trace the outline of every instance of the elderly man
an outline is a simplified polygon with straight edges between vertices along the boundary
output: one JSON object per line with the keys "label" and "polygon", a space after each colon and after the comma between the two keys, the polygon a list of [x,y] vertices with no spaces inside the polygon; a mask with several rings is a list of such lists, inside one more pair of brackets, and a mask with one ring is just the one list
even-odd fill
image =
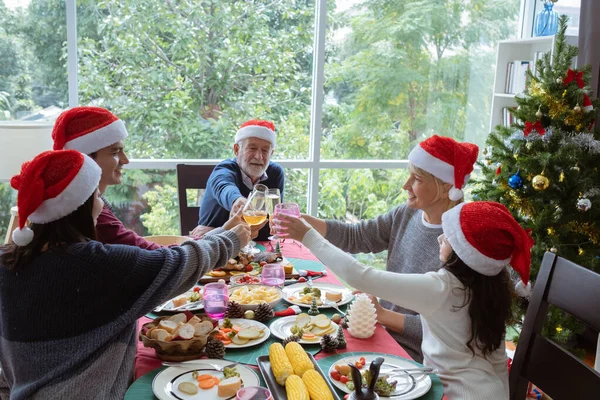
{"label": "elderly man", "polygon": [[[243,207],[255,184],[261,183],[269,188],[278,188],[283,196],[285,178],[283,168],[276,163],[270,161],[276,142],[275,128],[272,122],[260,120],[251,120],[244,123],[236,133],[233,147],[235,158],[224,160],[216,166],[208,181],[206,190],[201,204],[199,216],[199,226],[192,231],[192,235],[199,236],[221,225],[230,218],[230,213],[235,213]],[[259,231],[257,240],[267,240],[270,230],[268,224]]]}

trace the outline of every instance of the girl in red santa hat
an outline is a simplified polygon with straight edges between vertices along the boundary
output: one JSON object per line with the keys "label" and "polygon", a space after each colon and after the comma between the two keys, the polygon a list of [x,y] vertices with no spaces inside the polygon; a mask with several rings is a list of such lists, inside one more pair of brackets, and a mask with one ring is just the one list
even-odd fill
{"label": "girl in red santa hat", "polygon": [[[437,256],[438,250],[437,237],[442,234],[441,217],[444,212],[461,203],[463,198],[463,188],[469,179],[478,155],[478,148],[475,144],[458,142],[451,138],[434,135],[418,144],[409,154],[409,176],[402,188],[409,194],[406,203],[396,207],[384,214],[354,224],[350,224],[334,220],[323,220],[309,216],[303,216],[317,231],[338,248],[351,253],[376,253],[387,250],[387,270],[392,272],[407,273],[424,273],[437,270],[442,265]],[[378,322],[385,326],[396,340],[417,361],[423,361],[420,346],[422,336],[421,325],[418,314],[414,311],[386,301],[379,302],[373,298],[376,307]]]}
{"label": "girl in red santa hat", "polygon": [[202,240],[185,242],[180,247],[148,250],[126,245],[105,245],[96,241],[95,224],[103,206],[98,189],[102,170],[91,158],[75,150],[46,151],[22,166],[20,174],[11,179],[11,184],[18,192],[19,226],[12,234],[14,244],[0,246],[0,365],[0,393],[10,392],[10,399],[45,399],[54,398],[107,399],[123,398],[133,376],[137,336],[137,320],[165,301],[191,288],[207,271],[222,265],[250,240],[250,228],[245,224],[226,226],[212,231]]}
{"label": "girl in red santa hat", "polygon": [[510,319],[512,283],[506,267],[510,265],[520,276],[522,285],[528,285],[530,264],[530,250],[534,242],[503,205],[492,202],[473,202],[456,206],[442,215],[443,234],[439,236],[439,258],[444,264],[440,270],[423,274],[404,274],[382,271],[365,266],[327,241],[303,219],[282,215],[276,221],[284,232],[283,236],[302,241],[320,260],[351,286],[368,293],[377,293],[379,297],[417,312],[421,315],[423,334],[422,348],[424,365],[438,369],[445,393],[451,399],[475,400],[488,399],[508,399],[508,373],[504,342],[505,325]]}

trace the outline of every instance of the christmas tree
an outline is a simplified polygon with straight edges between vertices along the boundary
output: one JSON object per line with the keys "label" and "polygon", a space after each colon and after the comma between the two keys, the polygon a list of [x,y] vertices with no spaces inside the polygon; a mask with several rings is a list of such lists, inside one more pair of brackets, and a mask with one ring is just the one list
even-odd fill
{"label": "christmas tree", "polygon": [[[578,53],[577,47],[566,44],[567,17],[563,15],[559,21],[559,30],[553,55],[546,53],[536,64],[535,75],[529,72],[526,92],[516,96],[517,107],[511,110],[517,122],[508,127],[498,125],[488,138],[483,152],[482,175],[473,191],[473,200],[488,200],[503,203],[525,228],[529,228],[536,243],[532,250],[531,278],[534,286],[544,252],[550,251],[596,272],[600,271],[600,175],[598,169],[598,159],[600,155],[600,133],[594,129],[598,100],[591,101],[592,94],[589,85],[591,66],[578,70],[571,66],[573,59]],[[584,329],[582,325],[556,308],[550,308],[543,334],[563,345]],[[527,301],[520,301],[517,308],[520,316],[524,315]]]}

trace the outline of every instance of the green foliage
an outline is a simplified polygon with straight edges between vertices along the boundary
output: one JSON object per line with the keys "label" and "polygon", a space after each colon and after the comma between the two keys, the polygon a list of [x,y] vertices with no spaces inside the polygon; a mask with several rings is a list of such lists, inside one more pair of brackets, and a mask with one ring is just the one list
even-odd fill
{"label": "green foliage", "polygon": [[[565,83],[572,59],[577,53],[577,47],[567,45],[565,40],[566,16],[561,16],[557,44],[552,62],[549,56],[543,57],[537,64],[538,77],[531,75],[527,93],[516,99],[520,107],[512,113],[521,121],[509,127],[498,126],[487,140],[487,160],[481,163],[482,176],[473,192],[474,199],[491,200],[505,204],[524,227],[532,229],[532,235],[536,243],[532,250],[531,277],[535,282],[544,252],[552,251],[589,269],[600,273],[600,225],[600,209],[597,204],[600,200],[600,183],[597,160],[600,150],[600,134],[592,132],[591,128],[600,102],[594,99],[594,111],[578,109],[584,95],[591,95],[589,84],[590,69],[586,66],[582,71],[585,84],[580,88],[576,81]],[[564,344],[576,333],[581,331],[582,326],[557,309],[550,309],[544,331],[550,338]],[[517,174],[523,179],[523,186],[509,185],[509,179]],[[593,205],[588,209],[583,208],[577,203],[586,199]],[[546,188],[538,183],[546,179],[550,182]],[[544,129],[532,128],[532,123]]]}
{"label": "green foliage", "polygon": [[177,207],[172,207],[173,204],[177,205],[177,188],[170,185],[158,186],[154,190],[146,192],[142,197],[147,201],[150,211],[140,217],[150,233],[154,235],[178,235],[180,231],[179,226],[179,216]]}
{"label": "green foliage", "polygon": [[11,187],[9,183],[0,183],[0,239],[4,244],[4,238],[6,234],[8,226],[10,221],[11,215],[10,211],[11,207],[16,205],[16,192]]}

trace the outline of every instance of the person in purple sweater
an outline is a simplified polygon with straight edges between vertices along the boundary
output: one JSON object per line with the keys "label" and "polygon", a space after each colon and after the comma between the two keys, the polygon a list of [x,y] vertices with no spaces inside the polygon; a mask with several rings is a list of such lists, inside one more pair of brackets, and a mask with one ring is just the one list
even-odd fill
{"label": "person in purple sweater", "polygon": [[[224,160],[216,166],[209,178],[200,209],[198,226],[192,231],[192,235],[200,236],[213,229],[220,226],[244,206],[248,197],[256,184],[260,183],[272,189],[278,188],[283,199],[285,177],[283,168],[279,164],[270,161],[276,142],[275,128],[273,122],[260,120],[250,120],[243,124],[236,133],[233,147],[235,158]],[[270,233],[270,226],[259,225],[252,230],[259,229],[257,240],[267,240]]]}

